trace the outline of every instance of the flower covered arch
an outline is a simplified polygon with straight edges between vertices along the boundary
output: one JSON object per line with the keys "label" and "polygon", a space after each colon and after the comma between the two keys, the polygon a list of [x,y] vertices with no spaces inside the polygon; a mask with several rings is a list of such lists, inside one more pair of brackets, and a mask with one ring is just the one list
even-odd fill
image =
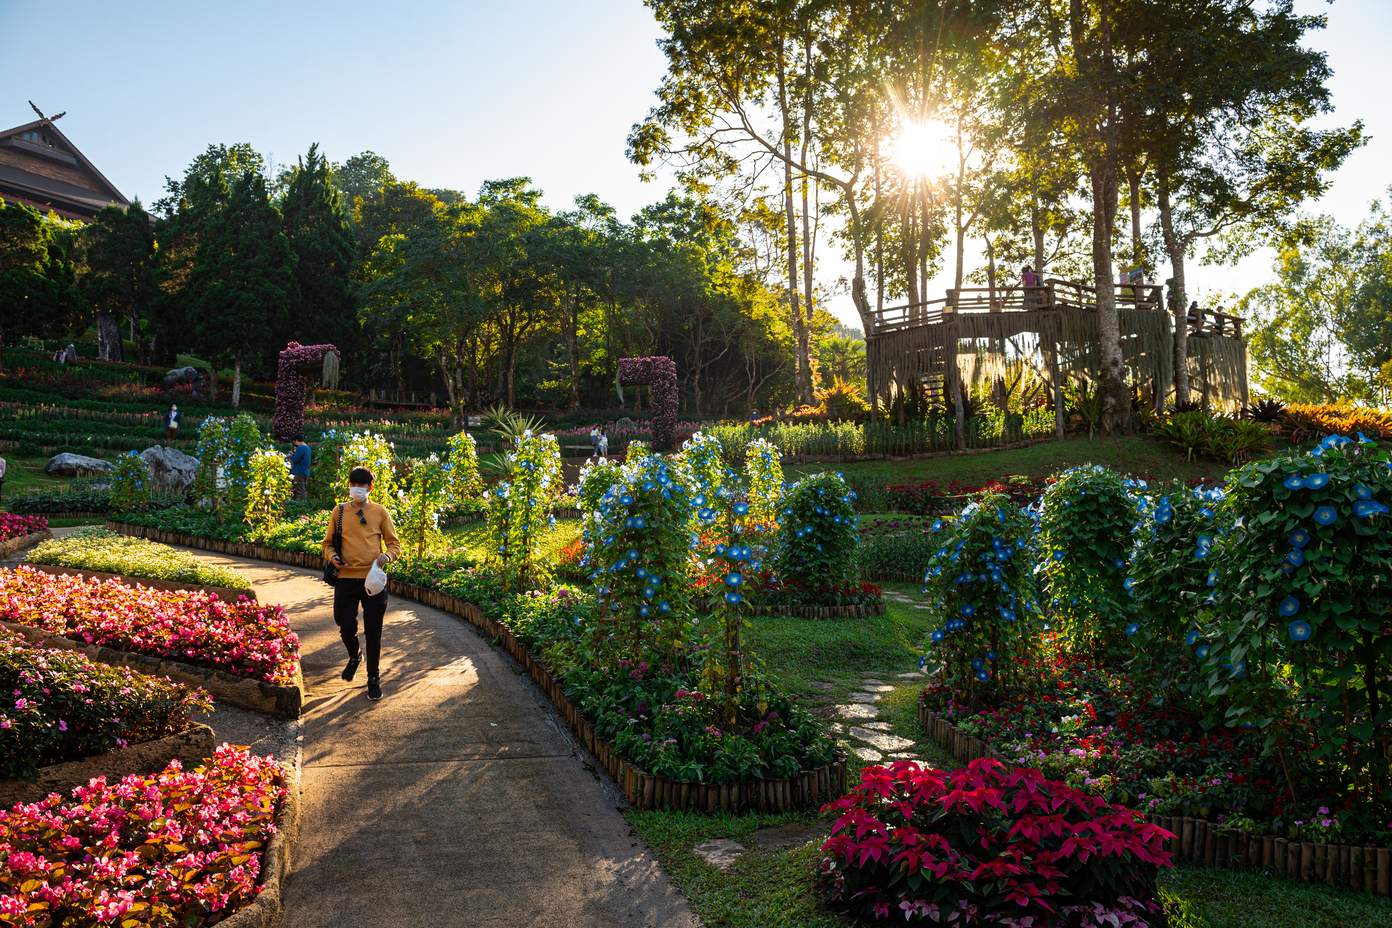
{"label": "flower covered arch", "polygon": [[668,356],[651,356],[640,358],[625,358],[618,361],[618,382],[639,385],[649,385],[652,410],[652,434],[655,450],[671,449],[674,434],[678,400],[675,362]]}
{"label": "flower covered arch", "polygon": [[332,354],[336,362],[342,355],[334,345],[326,344],[304,346],[292,341],[279,355],[272,434],[276,440],[287,441],[302,432],[304,420],[304,408],[310,373],[322,364],[326,356]]}

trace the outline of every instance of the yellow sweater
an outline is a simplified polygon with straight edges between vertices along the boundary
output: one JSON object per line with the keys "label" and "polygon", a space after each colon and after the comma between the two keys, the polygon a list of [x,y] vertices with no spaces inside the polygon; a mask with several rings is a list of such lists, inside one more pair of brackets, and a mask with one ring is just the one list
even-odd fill
{"label": "yellow sweater", "polygon": [[[365,579],[377,556],[385,551],[391,562],[400,558],[401,545],[388,510],[379,504],[370,501],[361,506],[351,503],[342,503],[342,559],[345,566],[340,567],[339,576],[349,579]],[[330,561],[334,555],[332,536],[339,517],[339,507],[331,511],[329,526],[322,543],[323,556]],[[360,518],[366,518],[366,524],[361,523]]]}

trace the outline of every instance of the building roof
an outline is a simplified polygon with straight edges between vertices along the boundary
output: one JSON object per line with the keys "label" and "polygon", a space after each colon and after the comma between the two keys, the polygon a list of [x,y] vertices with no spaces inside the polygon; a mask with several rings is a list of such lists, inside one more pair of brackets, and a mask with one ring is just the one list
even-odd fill
{"label": "building roof", "polygon": [[56,212],[68,218],[89,220],[106,205],[128,206],[129,202],[49,119],[44,118],[0,132],[0,194],[5,200]]}

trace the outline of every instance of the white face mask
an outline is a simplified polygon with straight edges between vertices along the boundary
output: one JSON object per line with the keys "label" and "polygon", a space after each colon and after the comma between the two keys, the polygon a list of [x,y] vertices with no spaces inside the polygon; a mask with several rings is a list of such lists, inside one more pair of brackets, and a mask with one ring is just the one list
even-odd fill
{"label": "white face mask", "polygon": [[369,490],[365,487],[351,486],[349,489],[349,494],[352,501],[360,505],[367,501]]}

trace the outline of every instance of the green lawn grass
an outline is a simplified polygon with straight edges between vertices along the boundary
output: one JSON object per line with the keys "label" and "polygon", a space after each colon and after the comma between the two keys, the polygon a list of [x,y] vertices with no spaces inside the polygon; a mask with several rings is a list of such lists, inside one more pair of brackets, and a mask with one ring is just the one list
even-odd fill
{"label": "green lawn grass", "polygon": [[[827,928],[853,922],[825,904],[825,888],[817,874],[821,845],[832,823],[811,811],[777,816],[717,817],[686,813],[628,811],[624,816],[653,851],[706,926],[737,928]],[[916,742],[912,751],[924,763],[948,770],[961,764],[924,738],[917,725],[917,697],[921,679],[899,676],[916,669],[923,635],[935,625],[930,611],[915,608],[920,598],[916,584],[886,583],[888,609],[884,617],[813,620],[769,616],[752,618],[745,639],[773,676],[818,714],[835,721],[834,707],[843,703],[868,675],[896,687],[880,699],[879,721],[890,723],[891,733]],[[1392,901],[1322,886],[1306,886],[1254,872],[1185,867],[1162,873],[1161,883],[1175,928],[1387,928],[1392,925]],[[759,828],[790,822],[805,823],[818,831],[806,844],[786,850],[757,848],[750,837]],[[691,849],[714,838],[730,838],[750,849],[725,873],[704,862]],[[851,754],[852,778],[866,762]]]}
{"label": "green lawn grass", "polygon": [[[444,529],[452,547],[463,549],[473,558],[480,561],[487,557],[487,530],[484,522],[478,521]],[[541,555],[544,561],[554,562],[561,549],[580,536],[581,526],[579,519],[558,520],[554,526],[544,530],[540,543]]]}
{"label": "green lawn grass", "polygon": [[877,477],[892,485],[913,485],[934,481],[944,485],[954,480],[971,485],[978,485],[1006,474],[1046,477],[1068,467],[1086,463],[1100,464],[1138,478],[1221,478],[1230,468],[1226,463],[1210,460],[1186,461],[1182,453],[1173,447],[1146,436],[1103,438],[1073,436],[1063,442],[1043,441],[1026,448],[902,461],[877,461],[842,464],[808,464],[786,465],[784,469],[788,478],[833,469],[843,473]]}
{"label": "green lawn grass", "polygon": [[71,478],[60,478],[52,477],[44,473],[44,467],[50,457],[46,455],[35,457],[16,457],[0,451],[0,456],[4,457],[7,465],[4,481],[4,490],[6,495],[12,492],[30,489],[56,487],[67,484]]}

